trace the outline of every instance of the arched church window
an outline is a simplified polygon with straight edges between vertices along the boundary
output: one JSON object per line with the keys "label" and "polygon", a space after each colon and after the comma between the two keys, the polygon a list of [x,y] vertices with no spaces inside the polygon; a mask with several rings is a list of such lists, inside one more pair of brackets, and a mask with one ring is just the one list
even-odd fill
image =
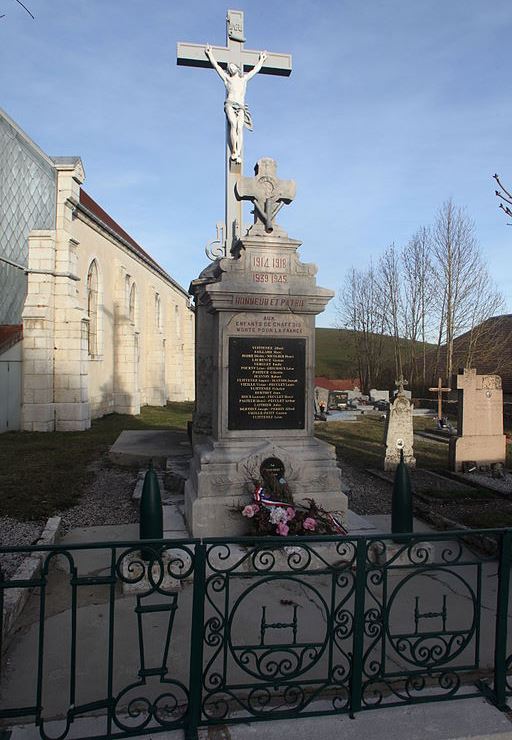
{"label": "arched church window", "polygon": [[94,259],[90,265],[87,277],[87,310],[89,322],[88,341],[88,351],[89,355],[96,355],[98,352],[98,271],[96,262]]}
{"label": "arched church window", "polygon": [[156,327],[161,330],[162,327],[162,322],[161,301],[160,296],[157,292],[155,295],[155,315]]}
{"label": "arched church window", "polygon": [[125,280],[125,307],[124,307],[127,312],[129,312],[130,291],[130,287],[131,279],[130,275],[126,275]]}
{"label": "arched church window", "polygon": [[134,282],[131,287],[129,298],[129,319],[131,323],[135,324],[136,314],[136,306],[137,298],[136,285]]}
{"label": "arched church window", "polygon": [[181,316],[180,312],[179,307],[178,305],[175,305],[175,319],[176,335],[178,339],[181,339]]}

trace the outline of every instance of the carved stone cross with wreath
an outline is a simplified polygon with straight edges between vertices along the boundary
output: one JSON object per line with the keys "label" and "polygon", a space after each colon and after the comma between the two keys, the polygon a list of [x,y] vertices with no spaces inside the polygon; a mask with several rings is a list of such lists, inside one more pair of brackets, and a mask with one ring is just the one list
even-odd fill
{"label": "carved stone cross with wreath", "polygon": [[262,222],[266,233],[273,232],[275,217],[284,204],[290,204],[296,195],[296,183],[292,180],[280,180],[276,175],[276,161],[269,158],[261,158],[255,166],[255,177],[242,177],[236,185],[236,195],[241,200],[250,200],[254,205],[254,215],[255,223]]}

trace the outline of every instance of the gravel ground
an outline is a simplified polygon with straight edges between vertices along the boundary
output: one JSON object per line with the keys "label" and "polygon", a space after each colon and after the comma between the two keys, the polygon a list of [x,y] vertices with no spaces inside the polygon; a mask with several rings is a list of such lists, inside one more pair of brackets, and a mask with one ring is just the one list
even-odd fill
{"label": "gravel ground", "polygon": [[[61,534],[67,533],[74,528],[80,527],[135,523],[139,521],[139,513],[131,498],[137,478],[137,472],[131,469],[115,468],[106,459],[95,462],[91,468],[96,474],[95,480],[84,492],[78,504],[65,511],[56,513],[62,517],[61,526]],[[9,517],[0,517],[0,543],[4,546],[28,546],[34,544],[40,536],[47,521],[21,522]],[[11,577],[24,558],[24,554],[13,554],[1,555],[0,562],[4,576]]]}
{"label": "gravel ground", "polygon": [[504,479],[492,478],[490,474],[484,473],[475,473],[467,474],[467,478],[483,486],[487,486],[501,493],[512,494],[512,473],[506,472]]}
{"label": "gravel ground", "polygon": [[58,512],[62,518],[61,527],[61,532],[66,533],[74,528],[81,527],[137,523],[139,519],[139,513],[131,498],[134,490],[137,478],[137,472],[131,469],[114,467],[107,461],[100,460],[90,467],[96,474],[95,480],[83,494],[78,504],[63,512]]}
{"label": "gravel ground", "polygon": [[350,490],[348,494],[348,505],[351,510],[360,515],[385,514],[391,514],[391,506],[392,488],[388,483],[373,476],[362,469],[353,467],[341,460],[340,460],[343,481],[347,484]]}
{"label": "gravel ground", "polygon": [[[46,523],[46,520],[23,522],[18,521],[10,517],[0,517],[0,542],[2,546],[24,546],[34,544],[40,536],[43,529]],[[0,567],[4,576],[8,577],[12,576],[24,558],[23,554],[12,553],[0,555]]]}

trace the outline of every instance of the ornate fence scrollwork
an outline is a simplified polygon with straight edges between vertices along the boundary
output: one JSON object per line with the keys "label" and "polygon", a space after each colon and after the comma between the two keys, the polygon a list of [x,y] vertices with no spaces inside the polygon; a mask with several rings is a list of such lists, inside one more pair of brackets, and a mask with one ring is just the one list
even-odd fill
{"label": "ornate fence scrollwork", "polygon": [[[479,532],[430,533],[427,540],[419,535],[284,538],[144,542],[144,560],[138,542],[30,548],[41,564],[33,578],[22,581],[0,575],[0,634],[7,634],[3,618],[9,589],[26,590],[31,606],[22,615],[27,627],[33,626],[39,644],[31,666],[13,666],[31,678],[34,694],[22,707],[11,704],[8,685],[1,684],[0,719],[6,722],[24,716],[34,721],[42,738],[67,738],[74,723],[100,712],[104,724],[100,737],[117,738],[183,728],[188,738],[196,738],[200,726],[250,720],[349,713],[374,707],[475,696],[484,692],[503,708],[512,692],[512,643],[508,623],[512,550],[512,530],[481,530],[480,535],[497,543],[498,560],[474,548]],[[47,647],[52,640],[62,645],[56,664]],[[24,548],[4,548],[4,552],[22,552]],[[94,644],[94,651],[84,651],[83,644]],[[57,675],[57,690],[49,680]],[[51,606],[57,596],[60,607]]]}

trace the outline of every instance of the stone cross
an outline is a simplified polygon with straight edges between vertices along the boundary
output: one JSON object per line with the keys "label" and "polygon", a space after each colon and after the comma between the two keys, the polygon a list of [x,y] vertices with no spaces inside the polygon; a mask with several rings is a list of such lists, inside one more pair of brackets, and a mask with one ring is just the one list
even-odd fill
{"label": "stone cross", "polygon": [[250,200],[254,205],[254,222],[262,221],[266,233],[272,232],[274,227],[274,220],[278,212],[284,204],[289,204],[295,196],[297,186],[293,180],[279,180],[276,175],[276,162],[268,157],[259,160],[255,167],[255,177],[241,177],[235,187],[236,194],[242,200]]}
{"label": "stone cross", "polygon": [[396,380],[395,381],[395,385],[397,386],[398,390],[398,394],[403,394],[404,392],[404,386],[408,385],[408,381],[404,379],[403,374],[401,374],[400,378]]}
{"label": "stone cross", "polygon": [[438,419],[442,419],[442,394],[446,392],[447,393],[451,391],[451,387],[442,387],[442,380],[440,376],[438,379],[438,386],[429,388],[429,392],[437,392],[438,396]]}
{"label": "stone cross", "polygon": [[[235,64],[241,73],[251,70],[258,65],[262,53],[244,48],[244,15],[242,11],[228,9],[227,18],[226,47],[214,46],[208,47],[220,68],[226,69],[228,65]],[[243,228],[243,211],[242,202],[235,196],[235,187],[242,177],[243,167],[243,152],[241,152],[240,161],[234,161],[231,156],[230,145],[230,124],[226,120],[226,166],[225,245],[224,254],[236,253],[237,244]],[[213,68],[206,53],[206,46],[201,44],[177,43],[177,65]],[[289,76],[292,68],[291,54],[267,53],[259,72],[266,74]]]}

